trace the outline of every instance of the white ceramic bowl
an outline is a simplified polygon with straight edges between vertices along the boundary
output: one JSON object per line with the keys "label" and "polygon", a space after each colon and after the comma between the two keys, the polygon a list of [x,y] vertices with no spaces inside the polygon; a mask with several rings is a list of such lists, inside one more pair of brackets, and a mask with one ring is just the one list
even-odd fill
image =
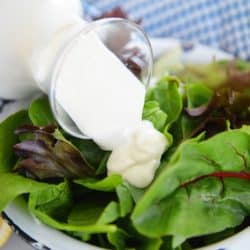
{"label": "white ceramic bowl", "polygon": [[[13,226],[18,233],[36,249],[49,250],[47,249],[56,250],[99,250],[102,248],[95,247],[68,236],[61,232],[45,225],[41,223],[30,214],[28,210],[27,205],[22,198],[19,198],[11,203],[5,210],[5,216]],[[211,61],[215,57],[218,59],[233,59],[232,55],[226,53],[219,50],[213,49],[196,43],[193,48],[183,53],[183,61],[195,63],[206,63]],[[250,250],[250,226],[244,230],[225,240],[209,246],[198,249],[200,250]],[[176,46],[180,45],[179,41],[171,39],[172,40],[164,39],[151,39],[153,50],[156,56]],[[25,101],[12,103],[5,106],[0,116],[0,120],[2,120],[12,113],[26,106],[29,101]]]}

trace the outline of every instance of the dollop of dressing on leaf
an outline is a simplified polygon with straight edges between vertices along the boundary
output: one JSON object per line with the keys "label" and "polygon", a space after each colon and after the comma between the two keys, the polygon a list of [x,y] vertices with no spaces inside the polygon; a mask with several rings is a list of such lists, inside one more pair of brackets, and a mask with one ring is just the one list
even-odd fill
{"label": "dollop of dressing on leaf", "polygon": [[134,131],[132,135],[128,137],[127,141],[118,146],[113,150],[107,163],[108,174],[118,173],[127,181],[131,184],[139,188],[143,188],[149,185],[152,181],[154,177],[155,172],[159,166],[161,157],[163,153],[166,149],[169,144],[165,136],[154,128],[151,122],[147,121],[142,121],[141,125]]}

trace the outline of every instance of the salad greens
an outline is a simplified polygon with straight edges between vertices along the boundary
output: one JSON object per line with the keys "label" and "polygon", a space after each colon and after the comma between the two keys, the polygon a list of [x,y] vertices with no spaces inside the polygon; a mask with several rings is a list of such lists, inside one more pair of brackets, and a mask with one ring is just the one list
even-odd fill
{"label": "salad greens", "polygon": [[54,126],[41,127],[37,127],[33,125],[25,125],[17,128],[14,132],[18,135],[29,134],[35,138],[25,140],[15,145],[14,148],[15,153],[20,159],[17,163],[15,169],[21,172],[24,172],[26,176],[39,179],[55,178],[59,177],[64,178],[64,177],[69,179],[90,176],[94,175],[94,170],[83,157],[78,149],[69,142],[56,130]]}
{"label": "salad greens", "polygon": [[[157,84],[148,91],[144,105],[143,118],[151,121],[155,128],[171,139],[172,143],[163,155],[160,167],[152,184],[144,189],[136,188],[127,183],[118,175],[106,175],[106,163],[110,153],[102,150],[91,140],[80,140],[69,136],[56,124],[46,96],[34,101],[27,110],[14,114],[0,124],[0,182],[3,187],[0,198],[0,211],[3,211],[7,204],[20,195],[26,200],[31,213],[44,223],[88,243],[111,249],[162,250],[187,250],[216,241],[233,234],[244,226],[249,225],[250,205],[250,140],[249,111],[250,101],[248,75],[248,65],[241,62],[227,63],[218,62],[188,72],[181,68],[180,77],[183,83],[177,78],[169,76],[161,78]],[[228,73],[227,67],[234,67],[232,72]]]}
{"label": "salad greens", "polygon": [[155,87],[150,89],[147,93],[145,105],[149,102],[153,102],[158,104],[161,111],[162,110],[166,115],[166,121],[168,126],[177,120],[182,110],[182,98],[180,94],[178,89],[180,85],[179,80],[173,77],[165,77],[160,80]]}
{"label": "salad greens", "polygon": [[40,98],[32,102],[30,106],[28,111],[29,113],[29,117],[32,122],[33,125],[38,126],[48,126],[56,123],[48,101],[46,97],[42,98]]}
{"label": "salad greens", "polygon": [[13,145],[17,143],[18,141],[18,136],[14,134],[14,131],[17,126],[17,125],[29,122],[29,118],[26,111],[21,111],[11,116],[3,122],[1,123],[0,130],[0,173],[9,171],[13,166],[14,165],[16,160],[14,152],[12,149]]}
{"label": "salad greens", "polygon": [[[208,140],[199,142],[190,140],[184,143],[180,146],[165,167],[161,174],[147,191],[135,208],[132,215],[132,221],[139,232],[150,237],[157,237],[167,235],[174,235],[174,243],[177,237],[178,242],[194,236],[208,234],[220,231],[228,227],[233,227],[241,223],[250,210],[249,202],[250,194],[250,156],[249,152],[250,142],[249,134],[242,130],[233,130],[221,133],[214,137]],[[205,222],[209,220],[209,224]]]}

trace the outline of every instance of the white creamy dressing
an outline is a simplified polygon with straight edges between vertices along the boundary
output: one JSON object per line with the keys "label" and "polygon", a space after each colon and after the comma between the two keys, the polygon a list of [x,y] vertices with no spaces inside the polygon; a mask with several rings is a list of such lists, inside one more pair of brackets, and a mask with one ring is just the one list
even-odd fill
{"label": "white creamy dressing", "polygon": [[166,149],[168,145],[168,143],[164,135],[156,130],[153,126],[151,122],[147,121],[142,121],[138,127],[123,143],[118,146],[113,150],[109,159],[108,158],[107,167],[109,174],[116,173],[120,174],[123,178],[131,184],[139,188],[143,188],[150,184],[154,177],[155,172],[159,166],[161,157],[163,153]]}

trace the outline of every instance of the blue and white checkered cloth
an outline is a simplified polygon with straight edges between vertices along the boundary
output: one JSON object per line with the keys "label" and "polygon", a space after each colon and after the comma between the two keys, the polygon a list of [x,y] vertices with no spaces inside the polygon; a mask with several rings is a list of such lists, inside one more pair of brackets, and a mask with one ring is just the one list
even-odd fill
{"label": "blue and white checkered cloth", "polygon": [[250,0],[82,0],[86,15],[95,16],[105,11],[109,11],[113,8],[119,6],[123,8],[129,15],[133,19],[138,19],[142,18],[142,27],[150,36],[157,37],[171,37],[190,42],[200,42],[214,47],[219,48],[231,53],[240,58],[250,60]]}

